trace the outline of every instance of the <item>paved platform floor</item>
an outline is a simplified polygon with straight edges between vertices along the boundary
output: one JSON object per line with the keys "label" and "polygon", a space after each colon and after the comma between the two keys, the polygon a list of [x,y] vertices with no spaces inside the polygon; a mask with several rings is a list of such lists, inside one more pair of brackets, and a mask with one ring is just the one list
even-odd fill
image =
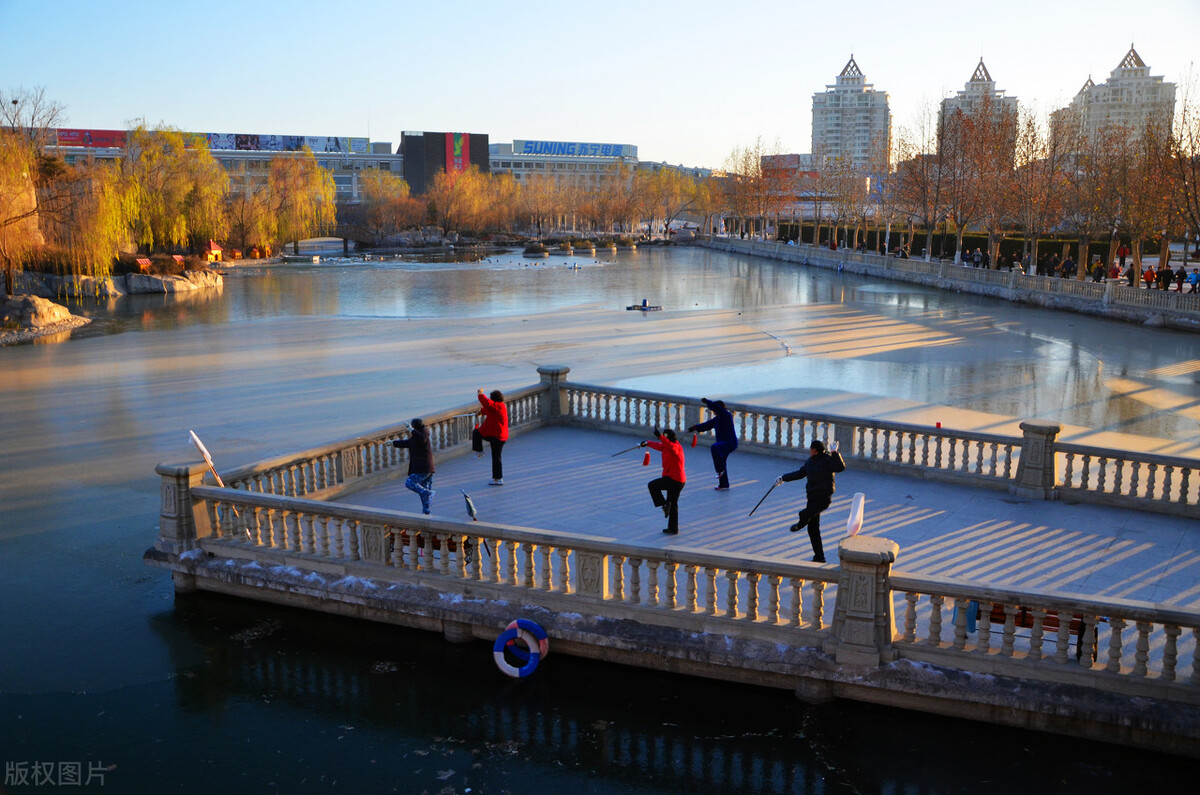
{"label": "paved platform floor", "polygon": [[[1002,491],[968,488],[910,478],[857,471],[849,460],[847,471],[837,476],[837,491],[821,525],[827,560],[835,562],[838,541],[844,537],[850,499],[859,490],[867,496],[862,534],[890,538],[901,547],[895,568],[906,572],[954,577],[1002,586],[1134,599],[1195,608],[1200,607],[1200,521],[1126,510],[1019,498]],[[611,455],[640,441],[637,437],[553,426],[515,437],[504,447],[504,486],[490,486],[490,457],[468,455],[436,462],[434,515],[466,517],[461,488],[470,495],[483,521],[589,534],[654,547],[683,546],[807,561],[813,556],[806,532],[787,532],[805,498],[803,481],[781,484],[751,517],[746,516],[779,475],[797,468],[802,460],[738,452],[728,459],[732,489],[718,493],[708,447],[685,448],[688,482],[680,498],[680,534],[672,537],[661,532],[666,522],[653,506],[645,484],[661,472],[659,455],[653,452],[650,466],[642,467],[643,450]],[[403,478],[344,498],[346,503],[419,512],[419,497],[404,488]]]}

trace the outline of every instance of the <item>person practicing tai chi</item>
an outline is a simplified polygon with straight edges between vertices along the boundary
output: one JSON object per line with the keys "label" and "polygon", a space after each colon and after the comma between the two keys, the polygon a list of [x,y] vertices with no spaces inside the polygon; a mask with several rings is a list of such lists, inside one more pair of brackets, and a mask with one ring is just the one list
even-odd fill
{"label": "person practicing tai chi", "polygon": [[660,432],[656,428],[654,433],[658,441],[643,441],[640,446],[647,447],[660,451],[662,458],[662,476],[649,482],[648,487],[654,505],[662,509],[669,525],[662,532],[673,535],[678,533],[678,498],[686,482],[686,477],[683,447],[676,439],[675,433],[670,429]]}
{"label": "person practicing tai chi", "polygon": [[687,428],[687,432],[704,432],[715,428],[715,440],[710,449],[718,483],[714,490],[722,491],[730,488],[726,467],[727,457],[739,447],[733,418],[722,400],[711,401],[706,398],[701,398],[701,402],[714,414],[708,421]]}
{"label": "person practicing tai chi", "polygon": [[831,449],[827,453],[824,443],[814,438],[810,444],[810,458],[799,469],[780,476],[775,485],[806,478],[807,503],[804,509],[800,510],[797,523],[789,528],[791,532],[796,532],[806,525],[814,554],[812,561],[821,563],[825,562],[820,532],[820,513],[829,507],[835,488],[835,473],[844,471],[846,467],[843,459],[837,451],[838,445],[836,441],[831,444]]}
{"label": "person practicing tai chi", "polygon": [[503,485],[502,449],[509,435],[509,422],[507,409],[502,392],[498,390],[492,390],[489,395],[485,395],[481,388],[477,392],[477,397],[482,407],[483,421],[479,428],[479,432],[483,440],[488,442],[490,446],[492,469],[492,478],[490,485]]}
{"label": "person practicing tai chi", "polygon": [[415,418],[411,421],[409,438],[393,440],[392,446],[409,450],[409,473],[404,485],[408,489],[416,493],[421,499],[423,514],[430,515],[432,499],[436,493],[431,487],[435,468],[428,430],[421,418]]}

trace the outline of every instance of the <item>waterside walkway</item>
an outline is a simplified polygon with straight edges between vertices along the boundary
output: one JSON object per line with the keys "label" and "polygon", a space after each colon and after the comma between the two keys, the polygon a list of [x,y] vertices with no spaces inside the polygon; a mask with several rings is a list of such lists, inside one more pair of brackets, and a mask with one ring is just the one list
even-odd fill
{"label": "waterside walkway", "polygon": [[876,278],[900,281],[1120,320],[1187,330],[1200,330],[1200,293],[1153,290],[1129,287],[1122,278],[1103,282],[1022,274],[1017,271],[981,269],[935,260],[905,259],[844,249],[834,250],[809,244],[789,245],[781,242],[730,238],[700,238],[695,244],[731,253],[750,255],[810,266],[834,269]]}
{"label": "waterside walkway", "polygon": [[[687,448],[689,481],[681,499],[681,533],[670,538],[644,486],[659,466],[642,467],[641,450],[612,455],[642,439],[651,425],[683,429],[700,418],[700,406],[682,398],[571,384],[562,367],[546,367],[539,384],[508,395],[514,433],[505,451],[505,486],[489,486],[490,461],[469,455],[470,406],[428,417],[439,461],[433,517],[420,516],[418,499],[401,485],[407,464],[389,442],[404,432],[399,426],[222,474],[230,488],[207,486],[201,465],[161,466],[163,505],[160,538],[146,562],[172,570],[178,590],[205,589],[442,632],[449,640],[493,639],[512,617],[531,617],[548,629],[553,650],[617,662],[788,689],[805,699],[851,698],[1060,732],[1200,756],[1200,546],[1194,523],[1200,500],[1200,462],[1056,445],[1053,428],[1029,422],[1022,439],[733,405],[744,445],[730,460],[733,489],[716,493],[706,447]],[[797,466],[811,436],[839,441],[849,467],[823,523],[828,565],[813,564],[806,534],[786,532],[803,500],[803,483],[780,485],[751,518],[746,515],[778,475]],[[858,537],[844,537],[848,501],[859,490],[867,496],[866,519]],[[471,521],[461,489],[470,495],[479,519]]]}

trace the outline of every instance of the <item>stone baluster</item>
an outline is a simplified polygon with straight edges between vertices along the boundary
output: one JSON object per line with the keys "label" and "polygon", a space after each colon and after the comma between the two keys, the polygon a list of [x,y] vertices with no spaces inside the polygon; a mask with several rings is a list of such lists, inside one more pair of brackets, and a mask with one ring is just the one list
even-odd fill
{"label": "stone baluster", "polygon": [[1043,653],[1042,649],[1044,638],[1044,623],[1046,614],[1046,610],[1041,607],[1034,607],[1031,611],[1033,618],[1033,626],[1031,632],[1030,651],[1029,658],[1033,660],[1040,660]]}
{"label": "stone baluster", "polygon": [[517,585],[518,561],[518,542],[512,541],[506,541],[504,547],[504,553],[502,559],[499,582],[509,585]]}
{"label": "stone baluster", "polygon": [[1149,645],[1149,637],[1152,627],[1151,622],[1137,621],[1136,626],[1138,634],[1135,649],[1133,675],[1137,677],[1147,677],[1148,669]]}
{"label": "stone baluster", "polygon": [[759,600],[758,587],[761,575],[757,572],[748,572],[746,575],[747,588],[746,593],[746,611],[745,615],[746,619],[753,622],[758,620],[758,604]]}
{"label": "stone baluster", "polygon": [[733,619],[738,618],[739,602],[739,571],[728,568],[725,573],[727,581],[726,617]]}
{"label": "stone baluster", "polygon": [[1110,626],[1110,633],[1107,663],[1104,670],[1114,673],[1119,673],[1121,669],[1122,647],[1122,634],[1126,624],[1125,619],[1114,617],[1109,620]]}
{"label": "stone baluster", "polygon": [[778,575],[770,574],[767,579],[768,585],[768,623],[772,625],[777,625],[780,621],[779,617],[780,607],[780,586],[782,578]]}
{"label": "stone baluster", "polygon": [[552,553],[555,548],[548,545],[541,545],[540,550],[541,554],[540,589],[548,592],[553,590],[552,581]]}
{"label": "stone baluster", "polygon": [[673,562],[669,562],[665,564],[665,583],[664,581],[665,595],[664,606],[668,609],[673,610],[678,606],[677,599],[677,576],[678,564]]}
{"label": "stone baluster", "polygon": [[624,575],[625,557],[620,555],[612,555],[611,558],[613,566],[613,599],[619,602],[624,600]]}
{"label": "stone baluster", "polygon": [[824,581],[812,581],[813,598],[811,609],[811,624],[813,629],[820,630],[824,628],[823,617],[824,606],[823,595],[826,584]]}
{"label": "stone baluster", "polygon": [[705,597],[705,614],[711,616],[716,615],[716,599],[717,595],[716,582],[717,569],[710,567],[705,567],[706,590]]}
{"label": "stone baluster", "polygon": [[629,558],[630,571],[628,601],[632,604],[640,604],[641,600],[641,570],[642,560],[639,558]]}
{"label": "stone baluster", "polygon": [[570,549],[565,547],[559,547],[557,550],[559,560],[557,591],[562,594],[567,595],[571,593]]}
{"label": "stone baluster", "polygon": [[537,545],[527,542],[522,544],[523,559],[524,572],[523,587],[532,590],[535,585],[535,553],[537,549]]}
{"label": "stone baluster", "polygon": [[697,580],[698,566],[688,563],[685,567],[686,574],[685,597],[685,606],[688,613],[695,613],[697,610]]}
{"label": "stone baluster", "polygon": [[953,615],[954,631],[954,638],[952,646],[955,650],[962,650],[966,647],[967,632],[968,610],[971,609],[969,599],[962,597],[954,597],[954,611]]}
{"label": "stone baluster", "polygon": [[484,538],[473,535],[472,539],[475,549],[469,568],[469,579],[473,581],[480,581],[483,576],[483,560],[486,554],[490,556],[487,550],[488,540]]}
{"label": "stone baluster", "polygon": [[359,538],[358,532],[359,524],[356,520],[343,520],[343,527],[345,531],[347,544],[346,555],[349,561],[361,561]]}
{"label": "stone baluster", "polygon": [[917,604],[918,605],[920,594],[912,592],[905,592],[904,596],[906,603],[904,626],[903,638],[906,643],[916,643]]}
{"label": "stone baluster", "polygon": [[1190,684],[1194,686],[1200,686],[1200,628],[1192,628],[1193,648],[1192,654],[1193,658],[1192,665],[1192,670],[1190,678]]}
{"label": "stone baluster", "polygon": [[1065,619],[1061,612],[1056,614],[1058,622],[1058,629],[1056,641],[1056,651],[1054,659],[1057,664],[1068,664],[1069,638],[1069,616]]}
{"label": "stone baluster", "polygon": [[647,605],[651,607],[658,607],[658,600],[659,578],[658,571],[660,563],[658,560],[650,559],[647,562]]}
{"label": "stone baluster", "polygon": [[803,587],[804,581],[800,578],[789,578],[791,590],[791,603],[789,620],[788,625],[794,627],[799,627],[803,622]]}
{"label": "stone baluster", "polygon": [[944,597],[940,595],[930,595],[931,610],[928,634],[926,642],[930,645],[940,646],[941,642],[942,609],[944,602]]}
{"label": "stone baluster", "polygon": [[1092,649],[1096,645],[1097,621],[1096,617],[1083,614],[1081,622],[1079,642],[1082,648],[1078,658],[1079,666],[1086,669],[1091,669],[1094,664],[1092,657]]}
{"label": "stone baluster", "polygon": [[1166,636],[1164,647],[1161,674],[1161,679],[1165,681],[1175,681],[1178,652],[1178,638],[1181,634],[1181,627],[1174,625],[1164,625],[1164,632]]}

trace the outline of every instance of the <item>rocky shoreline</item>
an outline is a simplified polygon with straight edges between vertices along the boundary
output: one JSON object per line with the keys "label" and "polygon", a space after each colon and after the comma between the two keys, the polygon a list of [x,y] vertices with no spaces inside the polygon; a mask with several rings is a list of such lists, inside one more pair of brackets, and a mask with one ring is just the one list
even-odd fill
{"label": "rocky shoreline", "polygon": [[0,302],[0,347],[30,341],[39,337],[60,333],[91,323],[89,318],[73,315],[65,307],[39,296],[19,295]]}
{"label": "rocky shoreline", "polygon": [[100,278],[85,276],[64,276],[34,272],[21,272],[17,274],[15,292],[45,298],[65,297],[69,298],[88,297],[100,299],[115,298],[130,294],[168,294],[223,287],[223,278],[219,272],[206,270],[187,270],[179,275],[157,275],[132,273]]}
{"label": "rocky shoreline", "polygon": [[89,318],[71,314],[67,308],[49,299],[87,297],[99,299],[113,299],[132,294],[171,294],[223,287],[223,278],[219,273],[209,270],[188,270],[179,275],[126,274],[98,279],[85,276],[63,276],[33,272],[16,273],[15,287],[18,294],[8,299],[0,298],[0,346],[8,346],[67,331],[91,323]]}

